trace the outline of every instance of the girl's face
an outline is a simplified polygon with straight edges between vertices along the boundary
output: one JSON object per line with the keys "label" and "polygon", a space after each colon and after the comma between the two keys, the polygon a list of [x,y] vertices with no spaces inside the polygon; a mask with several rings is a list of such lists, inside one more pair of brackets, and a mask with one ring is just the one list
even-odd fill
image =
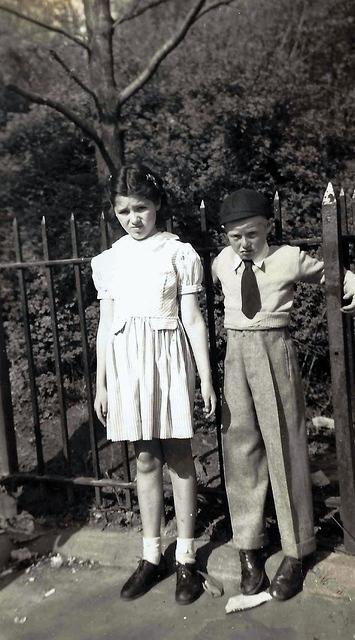
{"label": "girl's face", "polygon": [[129,195],[131,196],[117,196],[115,203],[115,213],[118,220],[125,231],[133,238],[137,240],[142,240],[151,236],[157,231],[156,226],[156,214],[160,205],[156,205],[152,201],[139,196]]}

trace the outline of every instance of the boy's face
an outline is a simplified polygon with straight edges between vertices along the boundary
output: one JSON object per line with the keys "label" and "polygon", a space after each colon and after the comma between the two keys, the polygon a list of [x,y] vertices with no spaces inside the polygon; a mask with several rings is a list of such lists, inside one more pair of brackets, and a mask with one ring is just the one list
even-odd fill
{"label": "boy's face", "polygon": [[262,216],[254,216],[233,222],[229,222],[225,224],[225,231],[228,238],[229,242],[233,249],[242,259],[256,260],[264,248],[267,240],[267,236],[271,228],[271,222]]}

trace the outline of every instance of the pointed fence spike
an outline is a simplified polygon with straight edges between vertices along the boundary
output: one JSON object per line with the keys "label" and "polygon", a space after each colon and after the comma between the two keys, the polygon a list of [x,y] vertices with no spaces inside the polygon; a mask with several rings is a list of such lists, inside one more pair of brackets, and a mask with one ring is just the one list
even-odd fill
{"label": "pointed fence spike", "polygon": [[75,221],[75,216],[74,212],[71,212],[70,219],[71,221]]}
{"label": "pointed fence spike", "polygon": [[324,205],[331,204],[333,204],[335,199],[335,195],[333,187],[331,182],[329,182],[323,197],[323,201],[322,201]]}
{"label": "pointed fence spike", "polygon": [[206,210],[204,200],[201,200],[199,211],[200,211],[200,220],[201,230],[203,233],[207,233],[207,221]]}
{"label": "pointed fence spike", "polygon": [[281,204],[278,190],[276,190],[274,195],[273,204],[274,221],[275,227],[275,236],[277,243],[281,244],[283,239],[282,220]]}
{"label": "pointed fence spike", "polygon": [[340,197],[344,197],[345,195],[344,189],[345,188],[341,187],[340,192]]}
{"label": "pointed fence spike", "polygon": [[355,188],[352,195],[352,199],[354,199],[355,201]]}

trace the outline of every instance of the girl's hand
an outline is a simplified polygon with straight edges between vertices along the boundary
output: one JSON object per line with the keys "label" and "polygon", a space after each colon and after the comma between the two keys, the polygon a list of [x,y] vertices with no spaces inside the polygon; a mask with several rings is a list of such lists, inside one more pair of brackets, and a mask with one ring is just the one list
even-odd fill
{"label": "girl's hand", "polygon": [[201,392],[204,403],[204,407],[203,411],[206,418],[212,417],[215,411],[217,402],[216,395],[214,391],[212,383],[208,382],[209,383],[201,383]]}
{"label": "girl's hand", "polygon": [[94,404],[94,408],[98,418],[101,423],[106,427],[107,407],[107,391],[105,387],[97,388]]}

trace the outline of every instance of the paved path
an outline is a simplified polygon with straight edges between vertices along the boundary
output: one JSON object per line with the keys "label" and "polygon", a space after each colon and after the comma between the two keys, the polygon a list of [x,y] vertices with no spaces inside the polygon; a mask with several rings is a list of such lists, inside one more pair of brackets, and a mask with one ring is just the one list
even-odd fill
{"label": "paved path", "polygon": [[[24,543],[37,555],[60,552],[63,564],[57,568],[52,567],[49,557],[45,556],[27,570],[0,576],[0,640],[338,640],[355,640],[355,557],[339,553],[319,552],[313,567],[308,571],[303,592],[285,604],[272,601],[252,610],[226,615],[224,608],[229,596],[237,594],[240,581],[238,555],[232,544],[212,544],[207,540],[198,540],[200,560],[205,561],[211,574],[223,581],[226,593],[223,597],[215,599],[204,593],[196,603],[185,607],[177,606],[174,600],[175,576],[171,576],[143,597],[132,602],[121,601],[119,597],[120,586],[135,567],[141,548],[141,535],[136,531],[102,531],[88,527],[77,529],[46,532],[35,540]],[[268,559],[266,566],[269,577],[273,575],[282,558],[280,551]],[[171,539],[166,539],[167,554],[172,562],[174,549]]]}
{"label": "paved path", "polygon": [[226,596],[215,599],[204,593],[197,602],[189,606],[177,606],[174,601],[175,577],[171,576],[142,598],[128,603],[119,600],[119,589],[124,577],[120,569],[92,565],[66,564],[57,569],[51,568],[49,560],[44,560],[27,572],[17,573],[0,578],[0,640],[224,640],[355,640],[355,605],[350,599],[326,597],[305,591],[292,600],[282,603],[272,601],[252,610],[226,615],[224,609],[228,596],[237,592],[237,584],[228,583]]}

